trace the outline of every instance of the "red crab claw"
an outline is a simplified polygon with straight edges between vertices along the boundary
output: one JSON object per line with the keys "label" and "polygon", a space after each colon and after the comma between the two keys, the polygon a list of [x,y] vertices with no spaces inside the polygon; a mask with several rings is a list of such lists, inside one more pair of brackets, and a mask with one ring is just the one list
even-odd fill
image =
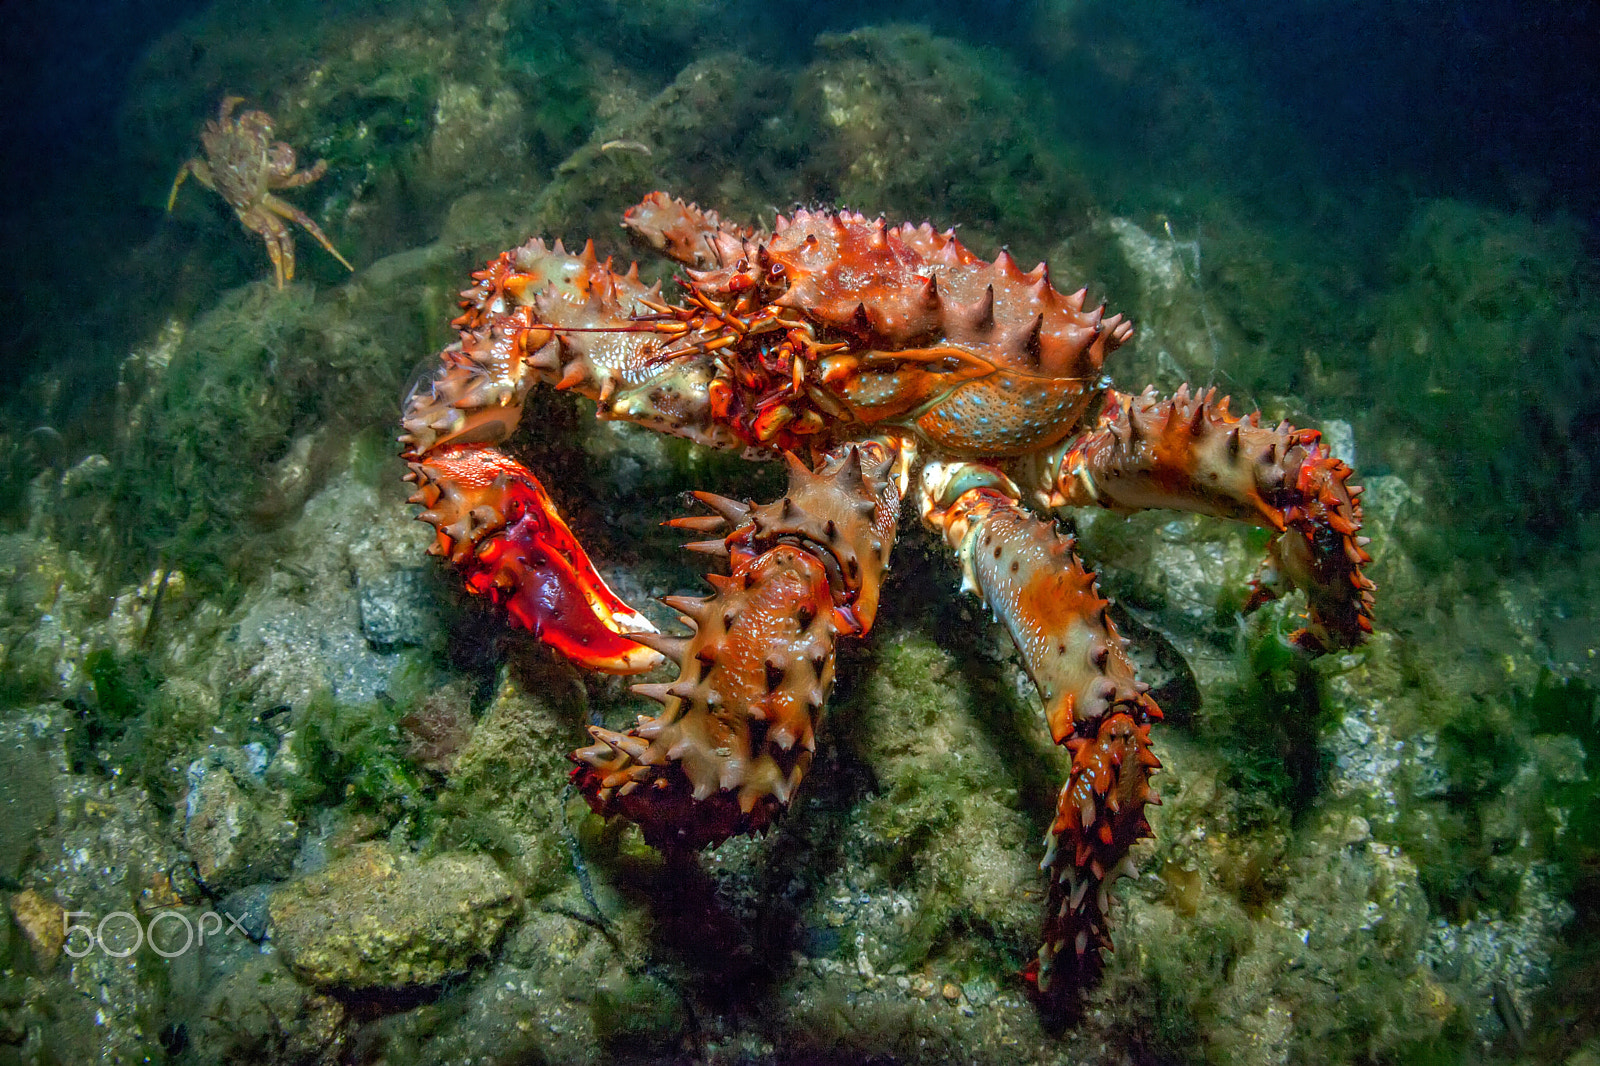
{"label": "red crab claw", "polygon": [[411,464],[410,479],[420,486],[410,500],[427,508],[417,517],[435,526],[438,538],[429,553],[447,556],[463,572],[468,590],[504,605],[514,622],[532,631],[540,640],[586,668],[620,674],[641,673],[663,661],[661,654],[632,640],[628,634],[658,632],[652,624],[610,590],[532,472],[496,449],[479,445],[446,446]]}

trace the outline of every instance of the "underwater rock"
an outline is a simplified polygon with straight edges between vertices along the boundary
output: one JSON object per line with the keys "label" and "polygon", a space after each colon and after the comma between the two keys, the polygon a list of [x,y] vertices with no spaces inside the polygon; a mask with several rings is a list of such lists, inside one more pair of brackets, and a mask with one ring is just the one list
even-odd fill
{"label": "underwater rock", "polygon": [[59,957],[64,941],[63,907],[30,889],[12,894],[9,904],[10,913],[33,952],[35,961],[41,971],[49,972]]}
{"label": "underwater rock", "polygon": [[[1549,871],[1538,867],[1525,870],[1518,886],[1514,908],[1507,915],[1485,915],[1457,924],[1436,917],[1418,954],[1435,974],[1469,993],[1468,1012],[1478,1036],[1487,1043],[1506,1030],[1505,1015],[1508,1010],[1524,1019],[1531,1017],[1535,997],[1550,979],[1552,959],[1562,942],[1562,930],[1574,917],[1572,905],[1552,892]],[[1507,997],[1511,1003],[1496,1006],[1496,997]]]}
{"label": "underwater rock", "polygon": [[[1017,257],[1042,256],[1045,247],[1026,247],[1026,234],[1059,234],[1080,221],[1092,197],[1059,148],[1032,120],[1038,115],[1016,69],[993,53],[904,24],[865,27],[846,33],[820,35],[815,42],[816,59],[794,79],[793,104],[773,132],[802,155],[805,192],[870,212],[881,210],[911,219],[924,215],[961,222],[963,242],[981,249],[1014,237]],[[1063,261],[1054,263],[1067,276],[1077,276]]]}
{"label": "underwater rock", "polygon": [[[1022,810],[1019,796],[1047,794],[1055,760],[1040,720],[1006,662],[980,670],[959,658],[955,645],[935,641],[919,628],[896,629],[890,622],[875,637],[876,668],[864,682],[864,690],[835,717],[878,781],[876,793],[855,808],[843,842],[852,854],[829,879],[827,898],[848,898],[847,930],[877,912],[889,926],[871,929],[874,951],[843,950],[852,968],[862,973],[887,971],[896,964],[917,970],[940,959],[956,926],[976,923],[1010,950],[1023,951],[1035,934],[1038,907],[1027,891],[1039,886],[1036,830]],[[824,912],[817,924],[834,921]]]}
{"label": "underwater rock", "polygon": [[406,658],[402,648],[428,644],[437,634],[437,612],[424,584],[415,579],[414,559],[397,562],[405,546],[416,549],[423,540],[365,482],[347,472],[336,475],[306,503],[303,514],[290,526],[286,564],[257,580],[232,618],[227,640],[233,682],[253,694],[253,704],[263,709],[285,704],[301,710],[323,693],[344,704],[368,703],[393,686],[393,675]]}
{"label": "underwater rock", "polygon": [[0,721],[0,878],[14,882],[20,874],[41,829],[55,814],[54,774],[49,759],[43,756],[45,747],[25,722]]}
{"label": "underwater rock", "polygon": [[274,885],[266,882],[239,889],[227,895],[216,907],[225,920],[230,919],[240,927],[250,939],[259,943],[267,937],[270,923],[269,902]]}
{"label": "underwater rock", "polygon": [[46,535],[0,533],[0,617],[0,686],[17,697],[28,693],[44,699],[74,695],[86,684],[82,661],[96,643],[92,620],[100,593],[100,577],[79,553],[64,550]]}
{"label": "underwater rock", "polygon": [[265,879],[281,879],[291,871],[299,827],[289,816],[289,796],[261,786],[243,766],[244,786],[215,753],[191,763],[188,771],[189,789],[185,802],[184,840],[202,883],[212,892],[222,893]]}
{"label": "underwater rock", "polygon": [[505,870],[530,897],[564,883],[569,879],[567,844],[560,831],[566,823],[564,786],[572,765],[566,756],[574,736],[582,736],[580,707],[587,698],[582,682],[561,664],[546,660],[502,670],[488,707],[464,747],[454,755],[448,791],[440,800],[441,806],[461,815],[461,826],[469,841],[502,856]]}
{"label": "underwater rock", "polygon": [[456,682],[444,686],[429,694],[417,708],[398,722],[407,737],[406,756],[422,768],[446,777],[453,771],[458,755],[471,739],[474,723],[470,705],[471,693],[465,682]]}
{"label": "underwater rock", "polygon": [[408,569],[375,576],[358,582],[358,602],[361,630],[370,644],[380,652],[391,651],[401,646],[424,646],[437,627],[437,613],[433,607],[434,600],[427,587],[426,576],[421,569]]}
{"label": "underwater rock", "polygon": [[348,1036],[348,1014],[338,999],[303,987],[274,955],[247,955],[209,988],[192,1027],[192,1038],[199,1061],[260,1063],[266,1066],[331,1066],[338,1061]]}
{"label": "underwater rock", "polygon": [[[18,716],[42,742],[37,761],[50,770],[54,817],[41,827],[20,879],[28,889],[56,905],[55,928],[64,932],[63,916],[77,926],[63,944],[75,957],[38,976],[23,1008],[29,1025],[37,1028],[42,1058],[63,1062],[138,1062],[148,1058],[167,1002],[167,982],[151,979],[158,956],[138,950],[152,916],[162,910],[201,902],[198,892],[181,898],[175,888],[187,863],[170,827],[170,807],[127,776],[104,771],[93,761],[76,773],[68,764],[66,744],[72,714],[59,704],[41,704]],[[163,922],[162,939],[172,931]]]}
{"label": "underwater rock", "polygon": [[317,874],[296,881],[274,892],[270,901],[273,941],[297,976],[318,987],[369,988],[429,985],[468,970],[473,961],[489,953],[519,902],[510,880],[486,856],[455,851],[421,861],[395,854],[382,844],[358,844],[350,855]]}

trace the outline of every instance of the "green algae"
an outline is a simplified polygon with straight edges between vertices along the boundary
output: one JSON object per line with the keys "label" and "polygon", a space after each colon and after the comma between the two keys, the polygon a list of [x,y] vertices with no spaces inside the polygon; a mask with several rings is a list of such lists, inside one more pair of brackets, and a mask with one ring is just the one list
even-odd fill
{"label": "green algae", "polygon": [[660,979],[649,975],[626,977],[598,988],[588,1006],[596,1038],[608,1047],[634,1054],[641,1052],[668,1051],[675,1048],[688,1030],[690,1020],[678,995]]}
{"label": "green algae", "polygon": [[1023,233],[1059,233],[1081,221],[1089,199],[1062,144],[1041,134],[1031,119],[1044,105],[997,52],[975,48],[912,26],[886,26],[818,38],[817,60],[798,80],[792,120],[783,127],[797,140],[807,140],[802,172],[809,195],[867,212],[882,210],[902,218],[965,223],[964,239],[985,251],[1011,234],[1019,240],[1018,255],[1044,255],[1046,247],[1028,247]]}
{"label": "green algae", "polygon": [[1382,420],[1372,425],[1392,450],[1424,442],[1429,448],[1429,485],[1448,504],[1454,522],[1430,526],[1421,546],[1429,556],[1447,558],[1461,553],[1525,559],[1534,546],[1577,540],[1573,512],[1600,500],[1589,457],[1594,443],[1581,400],[1596,390],[1593,354],[1600,346],[1595,324],[1596,295],[1573,226],[1504,214],[1458,201],[1441,200],[1420,207],[1392,253],[1393,285],[1380,300],[1367,386]]}
{"label": "green algae", "polygon": [[1208,703],[1199,734],[1223,752],[1229,764],[1229,783],[1250,810],[1240,812],[1242,825],[1271,824],[1284,814],[1293,817],[1306,812],[1319,794],[1324,772],[1318,737],[1325,718],[1318,671],[1311,657],[1290,643],[1287,635],[1302,623],[1289,605],[1272,605],[1258,613],[1249,632],[1238,642],[1236,686]]}
{"label": "green algae", "polygon": [[341,706],[324,694],[296,713],[293,755],[305,772],[294,788],[296,805],[305,812],[324,806],[348,806],[353,810],[373,813],[389,824],[407,814],[417,814],[429,803],[429,783],[406,755],[406,742],[399,724],[409,709],[392,699]]}
{"label": "green algae", "polygon": [[1544,670],[1532,690],[1518,700],[1516,719],[1532,722],[1532,733],[1575,739],[1581,756],[1577,763],[1546,782],[1546,800],[1564,812],[1560,825],[1552,825],[1547,847],[1558,857],[1569,878],[1576,879],[1600,864],[1600,693],[1583,678],[1560,678]]}

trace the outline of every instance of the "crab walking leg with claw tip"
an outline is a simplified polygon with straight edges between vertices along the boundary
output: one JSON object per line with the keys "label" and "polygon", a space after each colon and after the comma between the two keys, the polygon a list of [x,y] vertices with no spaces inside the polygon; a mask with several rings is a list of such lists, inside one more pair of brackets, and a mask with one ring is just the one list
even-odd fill
{"label": "crab walking leg with claw tip", "polygon": [[[244,227],[262,236],[266,244],[277,275],[279,289],[285,282],[293,280],[295,271],[295,254],[292,234],[279,218],[296,222],[342,265],[353,272],[355,268],[334,246],[314,220],[302,211],[270,194],[263,194],[258,204],[248,210],[236,209],[236,213]],[[306,180],[313,180],[322,172],[318,169],[315,176]],[[306,184],[305,180],[293,184]]]}
{"label": "crab walking leg with claw tip", "polygon": [[960,559],[964,590],[976,594],[1007,627],[1043,700],[1045,717],[1053,739],[1073,752],[1071,773],[1061,790],[1041,867],[1050,877],[1050,894],[1041,948],[1025,973],[1048,1003],[1055,1003],[1098,973],[1101,951],[1112,947],[1106,928],[1109,889],[1118,877],[1134,873],[1127,849],[1151,831],[1143,807],[1160,802],[1147,781],[1160,764],[1150,749],[1149,725],[1162,717],[1145,684],[1136,680],[1133,666],[1091,574],[1073,552],[1072,540],[1016,505],[1003,476],[991,468],[959,463],[930,465],[923,477],[923,522],[941,534]]}
{"label": "crab walking leg with claw tip", "polygon": [[1124,513],[1150,508],[1175,509],[1240,520],[1275,532],[1249,605],[1252,609],[1290,587],[1305,591],[1309,608],[1308,624],[1292,636],[1296,644],[1312,651],[1352,647],[1371,632],[1374,584],[1361,573],[1369,539],[1360,535],[1362,486],[1348,484],[1353,470],[1328,452],[1316,430],[1263,426],[1258,412],[1242,418],[1230,415],[1228,399],[1216,400],[1214,390],[1192,394],[1183,386],[1171,399],[1159,400],[1152,389],[1138,396],[1108,391],[1097,427],[1048,452],[1029,473],[1041,503],[1049,507],[1096,505]]}
{"label": "crab walking leg with claw tip", "polygon": [[647,843],[664,850],[692,850],[720,843],[732,835],[764,831],[787,805],[810,763],[833,677],[837,639],[865,636],[875,619],[879,588],[893,542],[899,507],[898,491],[890,473],[894,451],[873,441],[836,448],[813,472],[790,453],[788,490],[780,500],[762,507],[701,492],[694,495],[717,514],[675,520],[678,527],[723,536],[689,545],[691,549],[728,558],[729,576],[707,575],[714,592],[706,598],[668,597],[693,631],[689,637],[635,636],[678,663],[679,675],[672,683],[635,686],[635,691],[664,705],[659,717],[643,716],[625,733],[590,727],[597,744],[575,752],[572,779],[597,814],[621,814],[640,825]]}

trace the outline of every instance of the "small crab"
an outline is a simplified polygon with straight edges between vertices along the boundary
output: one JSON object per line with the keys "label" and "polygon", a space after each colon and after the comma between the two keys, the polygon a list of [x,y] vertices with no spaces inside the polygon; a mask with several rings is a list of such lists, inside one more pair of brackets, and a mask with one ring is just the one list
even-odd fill
{"label": "small crab", "polygon": [[355,269],[334,247],[319,227],[306,213],[273,195],[272,190],[294,188],[315,182],[326,172],[326,162],[320,159],[308,169],[296,170],[296,151],[285,142],[272,140],[273,120],[266,112],[250,109],[235,119],[231,115],[244,98],[229,95],[220,102],[217,120],[208,122],[200,137],[205,158],[195,156],[181,165],[170,190],[166,209],[171,213],[181,184],[192,173],[199,182],[217,192],[235,211],[243,227],[263,237],[275,269],[276,282],[279,289],[294,276],[294,247],[291,233],[283,220],[293,220],[312,235],[334,258],[351,271]]}

